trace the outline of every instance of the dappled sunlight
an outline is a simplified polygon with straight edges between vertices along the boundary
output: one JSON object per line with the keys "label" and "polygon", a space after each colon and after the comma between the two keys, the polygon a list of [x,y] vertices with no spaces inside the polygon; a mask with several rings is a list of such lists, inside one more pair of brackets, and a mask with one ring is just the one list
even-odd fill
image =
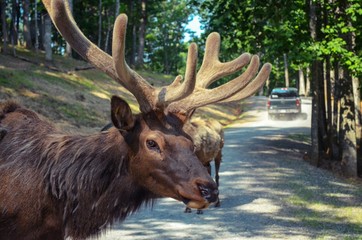
{"label": "dappled sunlight", "polygon": [[264,151],[263,150],[251,151],[248,153],[257,154],[266,154],[273,155],[278,154],[278,151],[276,150],[270,150],[272,149]]}
{"label": "dappled sunlight", "polygon": [[343,207],[336,209],[335,208],[336,214],[336,219],[343,219],[344,221],[348,221],[359,226],[362,226],[362,210],[361,206],[356,206],[354,207]]}
{"label": "dappled sunlight", "polygon": [[325,193],[325,196],[335,198],[339,199],[337,198],[343,199],[353,197],[353,195],[345,193]]}
{"label": "dappled sunlight", "polygon": [[355,190],[359,188],[358,187],[354,185],[352,185],[348,183],[339,182],[335,181],[330,181],[329,183],[332,185],[334,185],[338,187],[342,187],[347,189],[351,189]]}
{"label": "dappled sunlight", "polygon": [[45,71],[40,69],[35,71],[35,72],[39,74],[44,74],[52,77],[59,78],[59,77],[61,73],[61,76],[65,75],[67,76],[66,74],[53,71]]}
{"label": "dappled sunlight", "polygon": [[277,206],[271,199],[260,198],[256,199],[255,199],[251,202],[247,204],[242,205],[234,208],[238,211],[243,211],[252,213],[265,214],[273,214],[277,213],[281,210],[281,206]]}
{"label": "dappled sunlight", "polygon": [[37,98],[41,97],[41,95],[37,93],[31,91],[27,89],[20,89],[19,93],[24,96],[30,98],[34,99]]}
{"label": "dappled sunlight", "polygon": [[110,99],[110,94],[108,93],[97,91],[91,91],[92,94],[97,97],[108,100]]}

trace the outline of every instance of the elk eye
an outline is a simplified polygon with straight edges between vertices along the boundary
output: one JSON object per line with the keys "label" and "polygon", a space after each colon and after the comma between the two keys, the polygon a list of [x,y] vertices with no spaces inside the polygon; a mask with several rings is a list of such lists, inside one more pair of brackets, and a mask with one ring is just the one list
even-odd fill
{"label": "elk eye", "polygon": [[152,140],[148,140],[147,139],[146,144],[148,148],[149,149],[155,151],[160,152],[160,149],[156,141]]}

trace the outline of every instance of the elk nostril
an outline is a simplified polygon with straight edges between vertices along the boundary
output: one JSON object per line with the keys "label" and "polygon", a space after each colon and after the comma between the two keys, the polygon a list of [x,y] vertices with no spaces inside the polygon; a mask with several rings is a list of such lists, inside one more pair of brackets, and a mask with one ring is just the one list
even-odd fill
{"label": "elk nostril", "polygon": [[209,195],[209,191],[206,189],[200,189],[200,191],[203,197],[207,197]]}
{"label": "elk nostril", "polygon": [[202,195],[203,198],[210,202],[215,202],[217,199],[219,192],[217,189],[211,189],[205,186],[201,185],[198,186],[201,195]]}

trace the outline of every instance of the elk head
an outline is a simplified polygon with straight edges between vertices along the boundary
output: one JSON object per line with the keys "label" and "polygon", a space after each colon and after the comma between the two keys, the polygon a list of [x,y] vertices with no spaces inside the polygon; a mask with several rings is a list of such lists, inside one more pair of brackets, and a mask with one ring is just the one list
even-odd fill
{"label": "elk head", "polygon": [[[127,16],[123,14],[119,15],[115,22],[113,34],[112,57],[101,50],[87,39],[78,28],[67,6],[67,1],[59,0],[43,0],[46,7],[56,27],[70,45],[84,58],[123,86],[135,96],[139,104],[141,113],[134,115],[125,101],[118,97],[112,97],[111,104],[111,115],[113,124],[118,130],[129,147],[129,172],[139,184],[157,195],[171,197],[182,201],[190,207],[201,209],[208,206],[210,202],[216,201],[218,193],[216,185],[195,155],[192,141],[182,130],[183,125],[188,119],[192,111],[199,107],[218,102],[233,100],[233,96],[237,95],[236,100],[244,98],[252,94],[262,87],[270,72],[271,64],[265,64],[258,75],[259,61],[258,57],[245,53],[233,61],[221,63],[218,58],[220,43],[220,36],[216,33],[211,33],[207,40],[204,59],[201,67],[196,75],[197,61],[197,46],[193,43],[189,46],[185,78],[182,82],[182,76],[177,76],[169,86],[156,87],[152,86],[129,67],[125,61],[125,43]],[[225,84],[213,89],[206,89],[210,84],[224,76],[229,75],[241,69],[250,62],[249,66],[244,73]]]}

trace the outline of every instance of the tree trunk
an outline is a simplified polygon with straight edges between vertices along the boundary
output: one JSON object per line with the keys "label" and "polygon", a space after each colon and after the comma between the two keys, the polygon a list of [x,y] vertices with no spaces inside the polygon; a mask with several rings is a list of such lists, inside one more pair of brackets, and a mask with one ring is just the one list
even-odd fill
{"label": "tree trunk", "polygon": [[360,86],[359,79],[355,77],[352,77],[353,93],[354,99],[355,121],[356,129],[355,127],[356,139],[356,143],[357,163],[357,173],[360,178],[362,175],[362,163],[361,144],[361,137],[362,139],[361,133],[362,129],[361,124],[361,108],[360,104],[361,100],[360,95]]}
{"label": "tree trunk", "polygon": [[[319,60],[314,60],[312,64],[311,71],[311,78],[313,83],[312,90],[312,111],[311,134],[312,143],[311,156],[311,163],[316,166],[318,166],[320,158],[320,154],[319,135],[318,131],[319,129],[319,124],[318,120],[320,109],[318,86],[319,86],[319,76],[318,72],[319,68]],[[311,37],[315,42],[317,39],[317,21],[316,6],[313,0],[309,0],[310,14],[309,25]]]}
{"label": "tree trunk", "polygon": [[23,0],[23,20],[24,24],[23,29],[24,41],[25,39],[26,47],[27,49],[31,49],[33,47],[31,39],[30,25],[29,20],[29,1],[31,0]]}
{"label": "tree trunk", "polygon": [[137,56],[137,62],[136,64],[137,68],[142,68],[144,63],[144,51],[145,39],[145,35],[147,20],[147,15],[146,6],[147,0],[141,0],[141,12],[140,25],[138,39],[139,40]]}
{"label": "tree trunk", "polygon": [[130,65],[133,67],[135,67],[136,63],[136,59],[137,43],[136,45],[137,41],[137,26],[134,24],[132,28],[132,45],[130,57]]}
{"label": "tree trunk", "polygon": [[340,133],[342,142],[341,143],[342,157],[341,161],[342,169],[343,173],[347,176],[353,177],[357,177],[357,162],[356,139],[355,116],[355,110],[353,93],[352,88],[352,79],[348,75],[346,71],[342,71],[343,76],[340,80],[341,84],[340,84],[342,95],[341,101],[340,120]]}
{"label": "tree trunk", "polygon": [[35,47],[34,45],[36,52],[37,53],[38,53],[39,47],[39,35],[38,18],[37,4],[37,0],[34,0],[35,8],[34,6],[34,11],[35,33]]}
{"label": "tree trunk", "polygon": [[135,4],[133,0],[129,0],[128,2],[128,6],[129,18],[130,29],[132,29],[132,35],[130,47],[130,54],[128,54],[127,58],[129,65],[133,68],[135,67],[136,59],[136,51],[137,29],[136,24],[134,20],[135,16],[134,4]]}
{"label": "tree trunk", "polygon": [[16,56],[15,44],[16,46],[18,43],[18,30],[16,26],[17,26],[16,21],[17,23],[17,15],[18,11],[17,6],[18,4],[16,0],[13,0],[12,3],[11,23],[11,33],[10,31],[11,37],[11,42],[13,50],[13,55]]}
{"label": "tree trunk", "polygon": [[105,36],[104,50],[106,53],[110,53],[111,51],[109,50],[109,46],[110,36],[112,29],[113,25],[110,21],[110,17],[108,13],[108,11],[106,11],[107,27],[106,38]]}
{"label": "tree trunk", "polygon": [[[356,137],[356,141],[357,163],[357,172],[358,176],[362,176],[362,154],[360,153],[361,149],[361,111],[360,103],[361,99],[360,94],[360,83],[358,78],[354,76],[351,76],[352,80],[352,86],[354,99],[355,121],[356,128],[355,129]],[[357,55],[355,48],[356,44],[355,39],[356,41],[356,33],[354,32],[349,32],[347,35],[347,44],[349,47],[349,51],[353,52],[354,55]],[[351,19],[350,20],[347,16],[348,27],[353,28]]]}
{"label": "tree trunk", "polygon": [[285,70],[284,68],[285,76],[285,87],[289,87],[289,76],[288,67],[287,54],[285,53],[283,54],[284,60],[284,66]]}
{"label": "tree trunk", "polygon": [[52,23],[49,14],[45,14],[44,17],[44,27],[45,31],[43,40],[44,44],[45,52],[45,60],[48,61],[52,61],[52,54],[51,41]]}
{"label": "tree trunk", "polygon": [[120,0],[116,0],[115,7],[115,19],[120,13]]}
{"label": "tree trunk", "polygon": [[[71,45],[67,42],[66,43],[65,56],[70,57],[72,57],[72,49]],[[70,12],[73,13],[73,0],[68,0],[69,8]]]}
{"label": "tree trunk", "polygon": [[328,142],[327,151],[328,157],[329,155],[329,160],[334,159],[335,159],[334,152],[333,150],[335,145],[334,143],[333,124],[333,119],[332,98],[332,94],[331,85],[332,85],[330,72],[331,74],[331,66],[330,57],[326,56],[325,77],[325,85],[326,92],[325,90],[326,112],[327,117],[326,121],[327,129],[326,127]]}
{"label": "tree trunk", "polygon": [[102,34],[102,0],[99,0],[98,13],[98,47],[101,48]]}
{"label": "tree trunk", "polygon": [[340,102],[341,97],[339,75],[339,63],[335,61],[333,65],[334,84],[333,93],[334,98],[333,101],[333,112],[332,127],[331,125],[332,131],[332,135],[334,139],[334,143],[333,154],[336,158],[338,161],[341,157],[341,153],[338,147],[339,143],[340,145],[339,134],[339,128],[340,124],[339,120],[340,120],[339,116]]}
{"label": "tree trunk", "polygon": [[306,90],[305,94],[306,96],[310,96],[311,92],[310,94],[311,91],[310,90],[311,85],[310,82],[311,82],[310,79],[310,67],[307,67],[306,72],[306,86],[305,90],[306,88],[305,92]]}
{"label": "tree trunk", "polygon": [[304,96],[306,96],[305,85],[305,80],[303,70],[300,66],[299,68],[299,72],[298,70],[299,74],[299,95]]}
{"label": "tree trunk", "polygon": [[1,4],[0,6],[1,10],[1,23],[2,27],[3,43],[3,47],[2,52],[7,53],[8,36],[6,18],[5,11],[6,5],[6,1],[4,0],[0,0]]}

